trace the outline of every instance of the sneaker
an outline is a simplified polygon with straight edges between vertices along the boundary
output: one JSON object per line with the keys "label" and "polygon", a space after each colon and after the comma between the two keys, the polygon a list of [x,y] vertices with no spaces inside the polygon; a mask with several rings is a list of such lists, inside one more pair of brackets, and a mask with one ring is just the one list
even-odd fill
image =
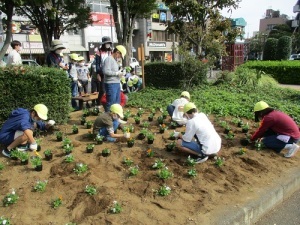
{"label": "sneaker", "polygon": [[3,155],[9,158],[11,157],[11,154],[9,150],[5,149],[2,151],[2,153]]}
{"label": "sneaker", "polygon": [[197,158],[195,161],[196,164],[202,163],[206,161],[207,161],[208,157],[209,156],[205,156],[203,157]]}
{"label": "sneaker", "polygon": [[299,146],[298,145],[294,143],[290,148],[289,147],[288,153],[285,154],[284,157],[288,158],[292,157],[296,154],[299,149]]}

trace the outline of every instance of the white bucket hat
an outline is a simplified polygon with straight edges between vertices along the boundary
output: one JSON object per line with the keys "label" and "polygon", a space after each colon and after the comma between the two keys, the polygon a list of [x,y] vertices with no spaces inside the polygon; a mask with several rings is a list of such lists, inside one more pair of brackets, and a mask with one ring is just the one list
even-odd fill
{"label": "white bucket hat", "polygon": [[54,51],[58,49],[65,49],[64,45],[62,44],[61,40],[56,39],[51,42],[51,46],[50,51]]}

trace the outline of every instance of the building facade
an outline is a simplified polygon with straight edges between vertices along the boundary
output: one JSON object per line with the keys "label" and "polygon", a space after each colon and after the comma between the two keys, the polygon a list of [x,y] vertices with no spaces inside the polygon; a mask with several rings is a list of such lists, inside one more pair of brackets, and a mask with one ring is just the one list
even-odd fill
{"label": "building facade", "polygon": [[276,25],[285,24],[288,20],[288,16],[284,14],[280,14],[280,12],[279,10],[275,11],[271,9],[268,9],[267,8],[265,17],[262,19],[260,19],[259,32],[264,33],[269,33]]}

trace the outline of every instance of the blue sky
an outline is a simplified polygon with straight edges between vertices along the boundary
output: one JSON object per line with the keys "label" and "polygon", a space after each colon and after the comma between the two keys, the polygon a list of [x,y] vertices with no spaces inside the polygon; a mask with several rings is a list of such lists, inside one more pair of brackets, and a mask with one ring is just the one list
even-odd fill
{"label": "blue sky", "polygon": [[274,10],[280,10],[280,13],[288,15],[291,19],[296,16],[296,13],[293,13],[293,6],[296,4],[297,0],[241,0],[243,1],[239,4],[239,8],[236,10],[232,10],[232,14],[225,12],[228,10],[222,10],[222,15],[227,16],[225,17],[237,18],[241,17],[245,19],[247,23],[247,25],[245,31],[245,38],[250,37],[252,36],[254,31],[258,31],[259,29],[259,23],[260,19],[265,15],[266,9],[270,8]]}

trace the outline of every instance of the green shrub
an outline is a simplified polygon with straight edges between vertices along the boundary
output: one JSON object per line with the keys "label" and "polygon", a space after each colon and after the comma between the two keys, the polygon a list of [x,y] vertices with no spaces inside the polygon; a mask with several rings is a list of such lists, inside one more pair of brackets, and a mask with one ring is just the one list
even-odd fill
{"label": "green shrub", "polygon": [[278,40],[274,38],[268,38],[264,46],[263,55],[263,60],[276,60],[276,56],[278,43]]}
{"label": "green shrub", "polygon": [[36,104],[41,103],[45,104],[49,110],[48,117],[55,120],[58,123],[62,123],[67,121],[70,110],[70,102],[71,98],[70,81],[64,71],[53,68],[43,67],[23,67],[23,70],[19,67],[6,67],[0,71],[0,86],[2,93],[0,100],[2,104],[0,110],[0,125],[5,121],[12,110],[20,107],[30,109]]}
{"label": "green shrub", "polygon": [[277,60],[288,60],[290,56],[292,49],[292,41],[291,37],[287,36],[283,36],[278,39],[278,44],[276,56]]}

